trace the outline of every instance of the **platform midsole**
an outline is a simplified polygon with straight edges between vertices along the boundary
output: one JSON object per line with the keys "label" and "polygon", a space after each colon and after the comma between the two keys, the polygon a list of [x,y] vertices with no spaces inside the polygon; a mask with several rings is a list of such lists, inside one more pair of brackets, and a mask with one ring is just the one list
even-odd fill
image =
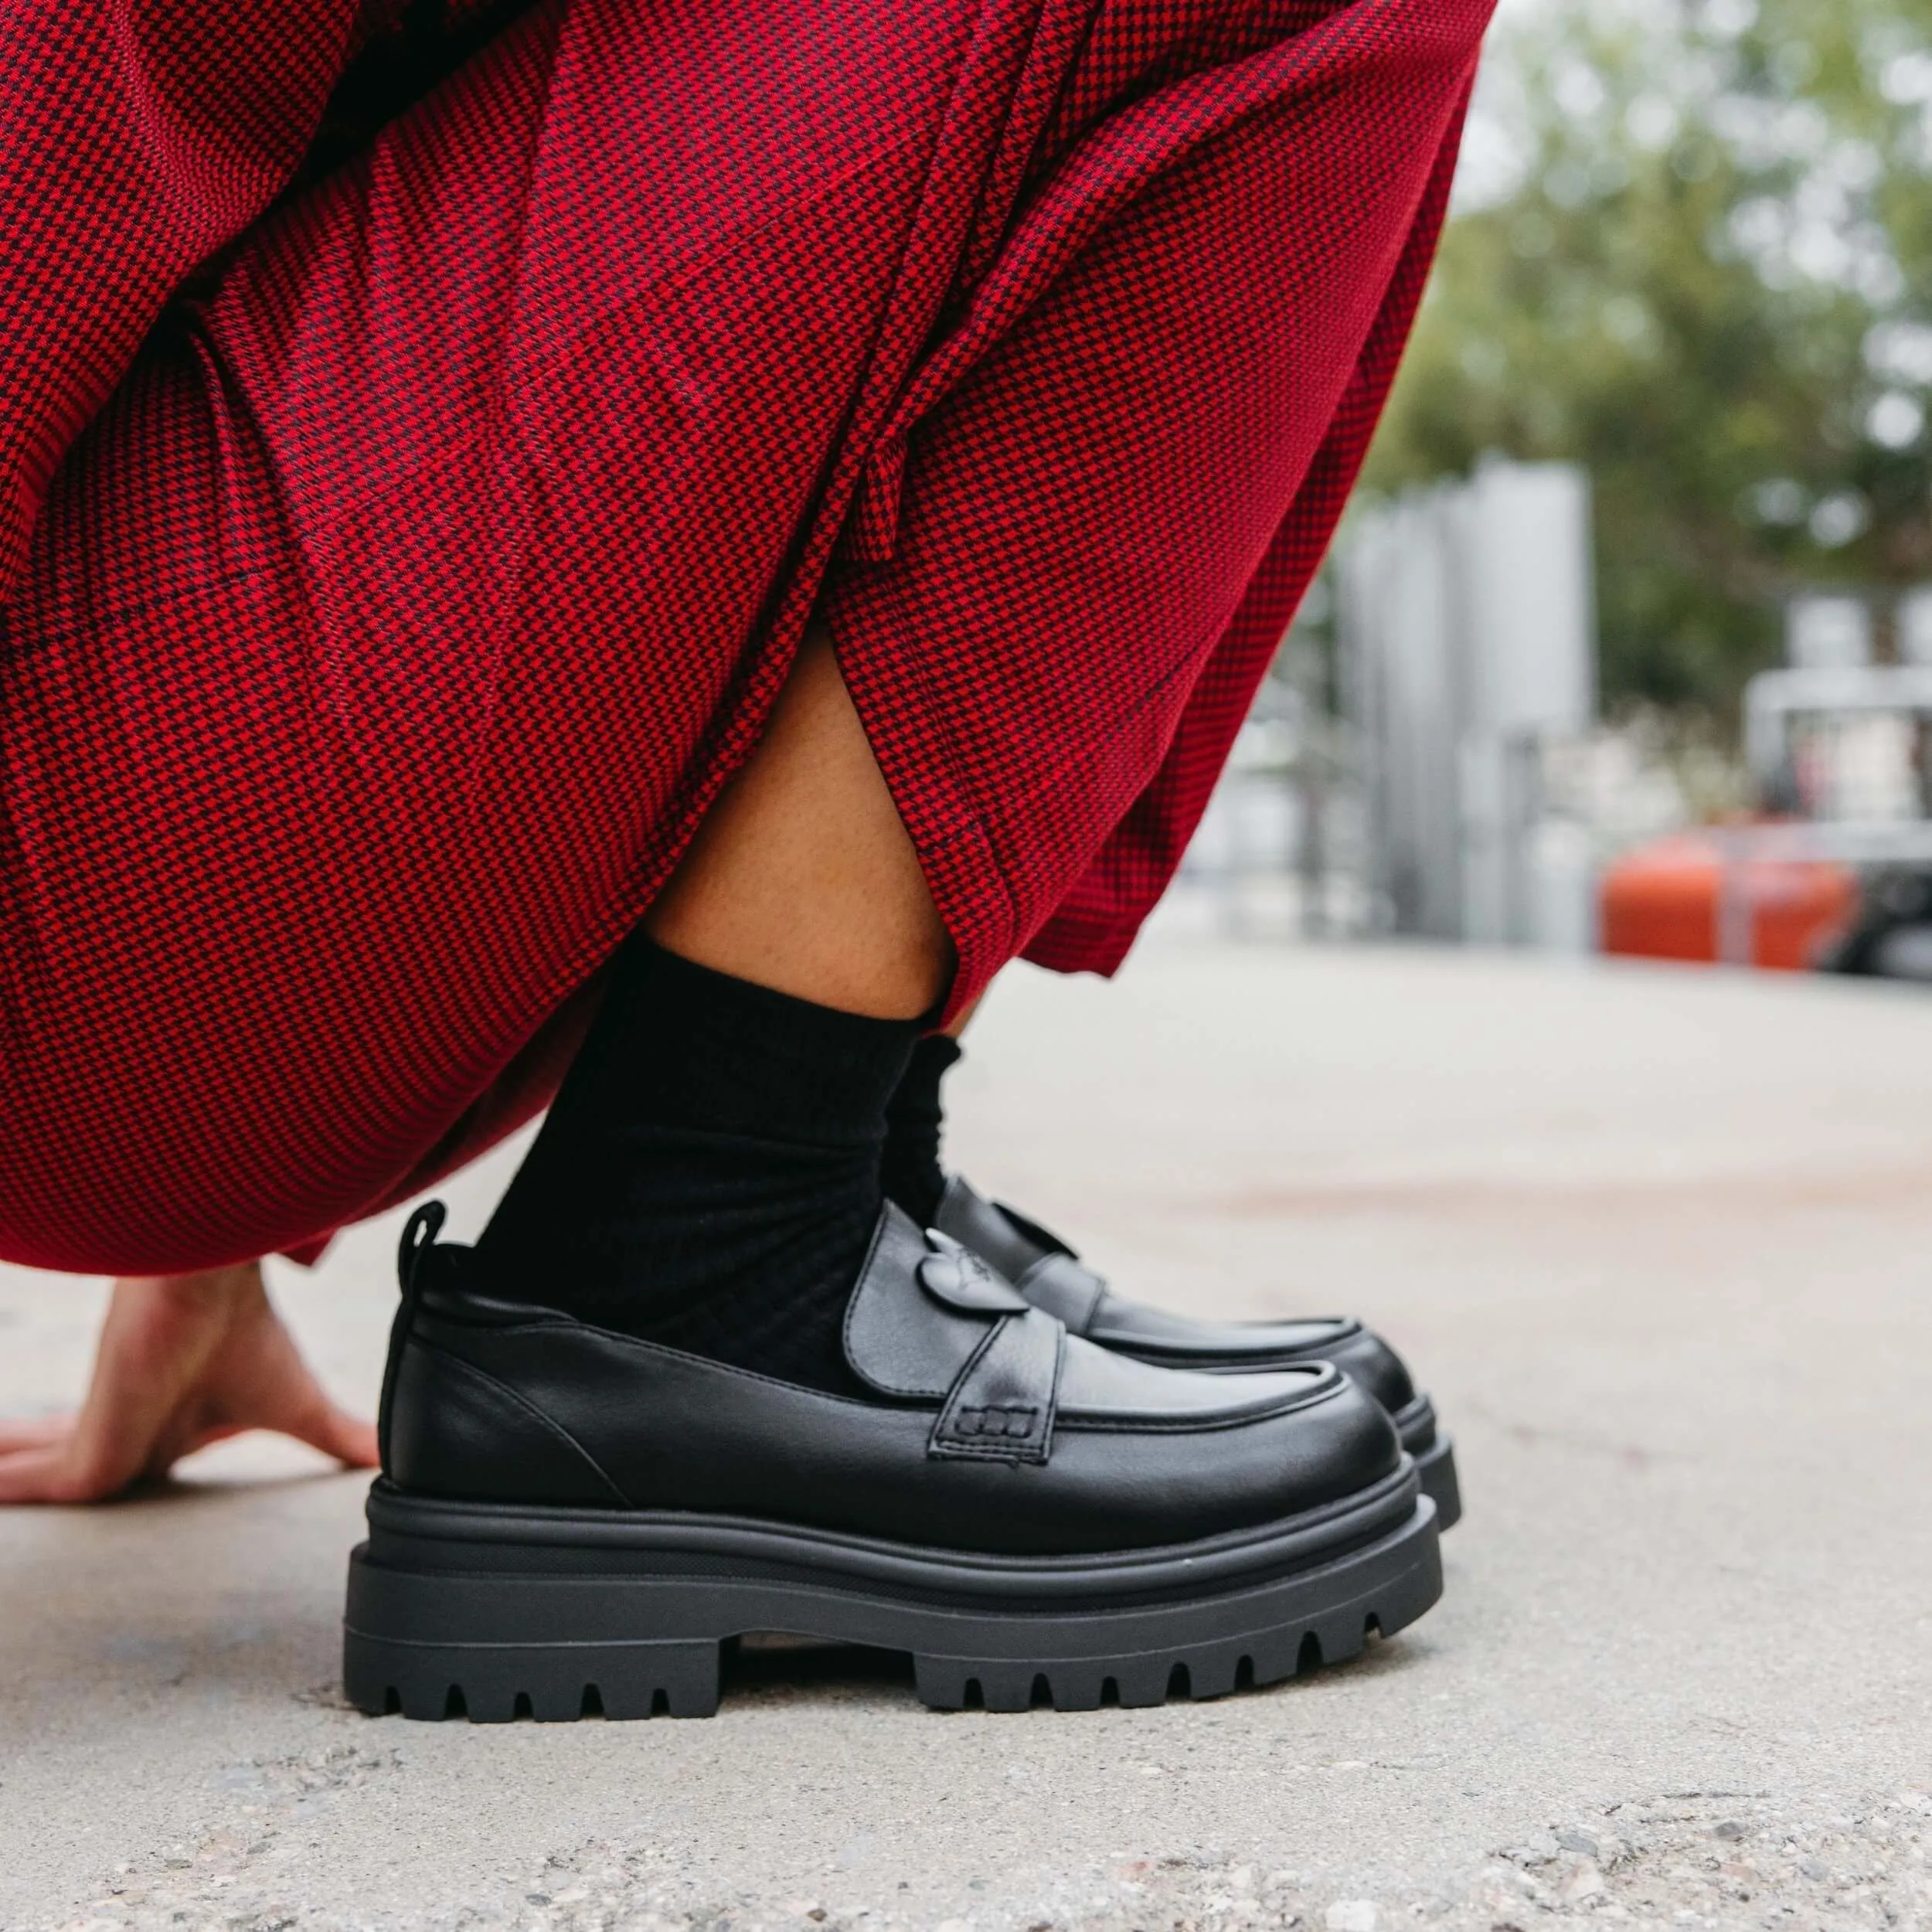
{"label": "platform midsole", "polygon": [[1378,1539],[1410,1519],[1420,1489],[1415,1466],[1407,1458],[1389,1476],[1350,1498],[1291,1519],[1186,1543],[1116,1553],[1049,1557],[954,1551],[799,1526],[693,1512],[564,1509],[444,1502],[413,1496],[379,1481],[369,1495],[367,1562],[379,1569],[484,1577],[716,1578],[868,1590],[895,1599],[929,1600],[944,1608],[978,1601],[1079,1608],[1201,1594],[1296,1572]]}
{"label": "platform midsole", "polygon": [[1434,1505],[1418,1495],[1400,1522],[1370,1542],[1288,1573],[1167,1601],[1026,1608],[969,1598],[950,1604],[911,1600],[849,1579],[805,1579],[728,1574],[464,1573],[403,1568],[377,1560],[366,1543],[352,1556],[345,1628],[350,1651],[554,1649],[629,1645],[715,1643],[753,1631],[781,1631],[936,1656],[1009,1658],[1036,1664],[1258,1641],[1289,1627],[1360,1634],[1366,1620],[1386,1634],[1421,1614],[1440,1591]]}

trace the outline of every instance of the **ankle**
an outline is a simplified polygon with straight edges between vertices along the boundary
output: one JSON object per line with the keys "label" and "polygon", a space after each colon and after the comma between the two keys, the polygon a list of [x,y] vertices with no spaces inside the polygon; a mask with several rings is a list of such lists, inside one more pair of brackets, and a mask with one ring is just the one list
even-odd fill
{"label": "ankle", "polygon": [[540,1135],[478,1246],[478,1274],[498,1293],[556,1305],[587,1320],[781,1377],[846,1386],[835,1331],[883,1200],[879,1171],[888,1103],[913,1050],[917,1026],[828,1009],[711,971],[639,939],[628,946],[599,1018]]}

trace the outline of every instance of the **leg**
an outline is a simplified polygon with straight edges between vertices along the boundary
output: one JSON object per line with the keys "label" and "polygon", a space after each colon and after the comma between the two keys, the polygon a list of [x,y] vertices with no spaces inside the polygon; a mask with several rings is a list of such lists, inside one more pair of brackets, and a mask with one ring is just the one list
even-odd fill
{"label": "leg", "polygon": [[[482,1719],[709,1715],[719,1702],[720,1641],[767,1626],[912,1651],[919,1695],[931,1705],[1082,1708],[1221,1693],[1352,1654],[1423,1613],[1440,1590],[1436,1522],[1383,1408],[1325,1359],[1295,1360],[1264,1378],[1185,1374],[1111,1355],[976,1262],[970,1244],[919,1229],[883,1196],[879,1155],[918,1022],[943,978],[939,932],[828,655],[805,651],[765,741],[673,880],[664,918],[627,947],[601,1013],[532,1151],[475,1250],[405,1236],[405,1307],[393,1354],[374,1542],[352,1557],[343,1672],[349,1697],[366,1712]],[[725,966],[884,1009],[872,1018],[725,973]],[[1069,1558],[1104,1552],[1088,1594],[1066,1601]],[[502,1569],[502,1607],[479,1617],[477,1577]],[[453,1582],[444,1534],[471,1536]],[[709,962],[674,961],[667,940]]]}
{"label": "leg", "polygon": [[826,1005],[887,1019],[916,1019],[937,1005],[951,971],[951,947],[914,852],[840,677],[828,641],[821,631],[808,638],[756,754],[718,801],[644,927],[665,948],[713,970]]}
{"label": "leg", "polygon": [[541,1134],[486,1230],[476,1257],[479,1276],[512,1298],[541,1279],[552,1298],[589,1319],[844,1392],[852,1388],[835,1330],[883,1199],[879,1168],[886,1102],[901,1076],[921,1018],[937,1009],[951,971],[950,944],[822,631],[808,634],[757,751],[722,796],[614,974],[604,1006]]}

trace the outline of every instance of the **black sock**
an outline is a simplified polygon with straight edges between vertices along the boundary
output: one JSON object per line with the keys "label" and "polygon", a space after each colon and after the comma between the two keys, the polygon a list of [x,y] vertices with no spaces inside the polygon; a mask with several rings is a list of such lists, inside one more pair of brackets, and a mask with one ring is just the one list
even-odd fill
{"label": "black sock", "polygon": [[942,1033],[921,1037],[886,1107],[887,1133],[880,1171],[886,1194],[923,1226],[930,1225],[937,1213],[946,1179],[940,1151],[944,1117],[940,1090],[945,1075],[962,1056],[957,1040]]}
{"label": "black sock", "polygon": [[845,1393],[863,1393],[842,1359],[842,1315],[883,1203],[879,1168],[886,1110],[917,1036],[917,1022],[879,1020],[813,1004],[696,965],[638,937],[621,954],[605,1002],[538,1137],[478,1245],[474,1266],[483,1291],[560,1308],[584,1319],[784,1379]]}

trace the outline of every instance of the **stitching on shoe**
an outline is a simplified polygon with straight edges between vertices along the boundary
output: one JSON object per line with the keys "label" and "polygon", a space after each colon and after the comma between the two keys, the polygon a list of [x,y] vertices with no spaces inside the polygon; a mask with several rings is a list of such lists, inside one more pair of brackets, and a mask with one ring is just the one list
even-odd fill
{"label": "stitching on shoe", "polygon": [[[1000,1318],[964,1365],[947,1392],[928,1439],[927,1458],[939,1460],[971,1459],[999,1461],[1016,1468],[1023,1463],[1044,1468],[1051,1462],[1060,1386],[1067,1335],[1063,1325],[1041,1311],[1030,1310]],[[1024,1404],[956,1406],[981,1362],[1012,1323],[1024,1324],[1036,1319],[1051,1321],[1055,1330],[1053,1364],[1043,1404],[1037,1410]],[[1022,1437],[974,1434],[963,1437],[954,1431],[963,1415],[1012,1414],[1022,1412],[1043,1414],[1038,1450],[1033,1449],[1032,1430]]]}

